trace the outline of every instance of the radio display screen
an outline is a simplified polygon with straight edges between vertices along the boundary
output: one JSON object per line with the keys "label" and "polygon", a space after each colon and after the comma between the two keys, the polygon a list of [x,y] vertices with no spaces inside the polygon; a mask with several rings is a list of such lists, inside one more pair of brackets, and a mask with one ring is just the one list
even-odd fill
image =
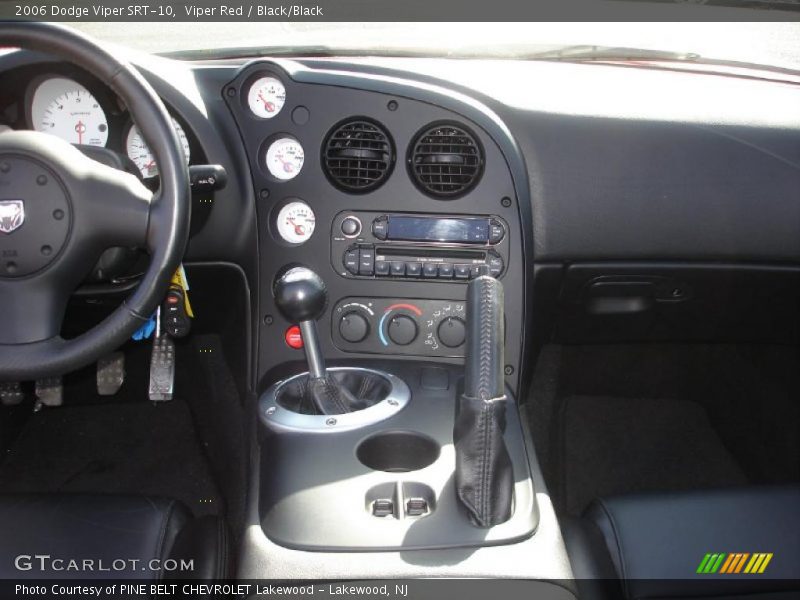
{"label": "radio display screen", "polygon": [[427,242],[476,243],[486,244],[489,238],[489,219],[439,218],[401,216],[390,216],[388,222],[388,239]]}

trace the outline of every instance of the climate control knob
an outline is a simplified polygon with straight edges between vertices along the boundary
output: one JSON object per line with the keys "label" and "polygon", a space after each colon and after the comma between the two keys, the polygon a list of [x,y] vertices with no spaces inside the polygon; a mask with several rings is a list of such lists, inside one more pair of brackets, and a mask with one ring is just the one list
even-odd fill
{"label": "climate control knob", "polygon": [[347,341],[353,343],[358,343],[365,339],[369,333],[370,327],[369,323],[365,317],[359,313],[351,311],[342,316],[339,322],[339,331],[342,338]]}
{"label": "climate control knob", "polygon": [[400,314],[392,317],[387,325],[387,333],[392,342],[398,345],[404,346],[413,342],[417,338],[418,329],[416,321],[410,316]]}
{"label": "climate control knob", "polygon": [[455,317],[447,317],[439,323],[437,330],[437,336],[439,340],[443,345],[452,348],[457,348],[465,343],[466,330],[465,322],[461,318]]}

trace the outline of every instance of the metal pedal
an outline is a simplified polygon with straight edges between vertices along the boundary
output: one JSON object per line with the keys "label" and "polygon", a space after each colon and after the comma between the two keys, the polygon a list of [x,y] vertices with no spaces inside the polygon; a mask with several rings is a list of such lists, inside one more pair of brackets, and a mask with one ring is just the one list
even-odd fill
{"label": "metal pedal", "polygon": [[0,383],[0,403],[5,406],[13,406],[18,405],[23,401],[25,396],[20,383],[18,382],[8,382],[4,383]]}
{"label": "metal pedal", "polygon": [[37,380],[35,383],[35,394],[41,405],[51,407],[61,406],[63,403],[63,386],[61,377],[50,377]]}
{"label": "metal pedal", "polygon": [[173,399],[173,392],[175,369],[175,345],[171,338],[162,331],[161,322],[161,310],[159,306],[156,311],[156,323],[150,367],[149,390],[149,397],[151,401],[169,401]]}
{"label": "metal pedal", "polygon": [[100,396],[113,396],[118,392],[124,382],[125,376],[125,362],[124,353],[120,352],[114,352],[98,360],[96,380],[97,384],[97,391]]}
{"label": "metal pedal", "polygon": [[165,335],[155,336],[151,358],[149,386],[149,397],[151,401],[169,401],[173,399],[173,392],[175,369],[175,345],[171,338]]}

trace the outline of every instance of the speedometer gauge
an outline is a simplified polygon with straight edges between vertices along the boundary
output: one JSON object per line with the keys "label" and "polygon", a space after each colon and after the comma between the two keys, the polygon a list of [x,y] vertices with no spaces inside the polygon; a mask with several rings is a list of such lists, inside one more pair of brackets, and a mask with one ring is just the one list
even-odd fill
{"label": "speedometer gauge", "polygon": [[[153,155],[141,134],[136,125],[132,125],[128,133],[126,141],[126,150],[127,154],[139,169],[144,178],[155,177],[158,173],[158,169]],[[172,117],[172,123],[181,144],[185,160],[188,166],[190,157],[190,148],[188,140],[184,130],[176,120]]]}
{"label": "speedometer gauge", "polygon": [[287,181],[292,179],[298,175],[302,168],[304,163],[304,152],[301,144],[295,138],[285,137],[277,140],[271,143],[267,150],[265,159],[267,168],[270,174],[276,178],[283,181]]}
{"label": "speedometer gauge", "polygon": [[108,138],[108,125],[105,112],[91,93],[82,85],[70,79],[58,77],[46,79],[34,91],[31,107],[32,126],[38,131],[53,134],[71,143],[96,146],[105,146]]}
{"label": "speedometer gauge", "polygon": [[248,105],[251,111],[258,117],[268,119],[277,115],[284,106],[286,98],[286,92],[285,85],[275,77],[267,76],[258,79],[253,83],[248,92]]}
{"label": "speedometer gauge", "polygon": [[279,234],[283,240],[293,244],[300,244],[305,242],[310,238],[314,231],[315,227],[315,215],[313,211],[305,202],[299,201],[294,201],[285,205],[279,212],[276,225]]}

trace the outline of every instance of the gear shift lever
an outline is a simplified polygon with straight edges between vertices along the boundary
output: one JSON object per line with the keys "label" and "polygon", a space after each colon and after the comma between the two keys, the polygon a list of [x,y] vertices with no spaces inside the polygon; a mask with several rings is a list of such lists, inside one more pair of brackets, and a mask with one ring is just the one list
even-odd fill
{"label": "gear shift lever", "polygon": [[301,330],[303,346],[312,379],[321,379],[326,377],[326,371],[323,357],[320,349],[318,332],[316,326],[316,320],[323,314],[327,301],[327,292],[324,282],[316,273],[305,267],[296,267],[287,271],[275,282],[274,291],[276,306],[285,318],[291,322],[298,324]]}
{"label": "gear shift lever", "polygon": [[383,380],[378,376],[340,373],[328,373],[320,347],[316,321],[324,313],[327,302],[327,293],[324,281],[315,273],[306,267],[295,267],[287,271],[275,282],[273,291],[277,308],[288,321],[299,325],[303,340],[303,345],[309,369],[309,375],[302,385],[285,389],[285,394],[298,409],[305,411],[311,406],[311,414],[335,415],[363,409],[380,400],[385,394]]}

